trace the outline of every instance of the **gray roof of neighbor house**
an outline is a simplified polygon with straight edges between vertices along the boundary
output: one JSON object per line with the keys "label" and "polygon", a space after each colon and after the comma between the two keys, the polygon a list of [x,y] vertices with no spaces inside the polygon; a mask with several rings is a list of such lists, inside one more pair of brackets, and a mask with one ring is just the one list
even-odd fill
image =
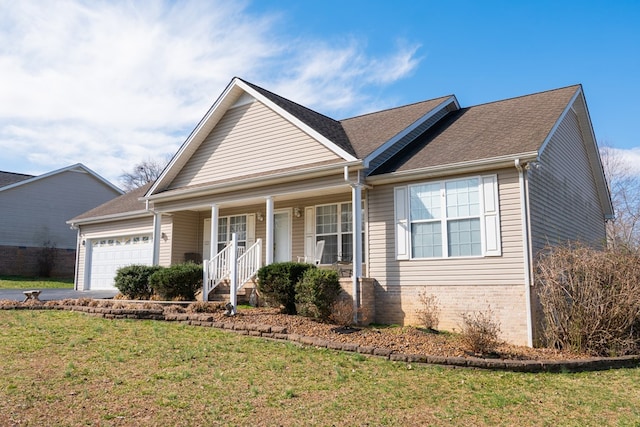
{"label": "gray roof of neighbor house", "polygon": [[374,174],[380,174],[426,168],[431,167],[533,152],[539,150],[573,97],[580,89],[579,84],[563,88],[460,109],[452,112],[378,169]]}
{"label": "gray roof of neighbor house", "polygon": [[26,180],[34,177],[33,175],[29,175],[17,173],[10,172],[0,171],[0,187],[2,187]]}
{"label": "gray roof of neighbor house", "polygon": [[147,184],[124,194],[77,216],[66,222],[70,224],[83,221],[81,220],[91,219],[116,217],[121,214],[130,214],[135,212],[146,213],[146,207],[145,202],[140,200],[153,183],[147,183]]}

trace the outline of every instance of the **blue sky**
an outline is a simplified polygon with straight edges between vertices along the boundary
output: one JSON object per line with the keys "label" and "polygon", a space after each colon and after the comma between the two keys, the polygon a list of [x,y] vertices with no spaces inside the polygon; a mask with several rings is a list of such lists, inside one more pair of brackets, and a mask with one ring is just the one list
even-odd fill
{"label": "blue sky", "polygon": [[453,93],[466,106],[582,83],[598,141],[612,146],[633,165],[640,165],[640,84],[640,2],[570,1],[501,2],[367,1],[175,1],[115,2],[64,0],[53,2],[0,0],[0,159],[0,170],[33,174],[39,174],[80,162],[117,184],[119,175],[144,159],[162,159],[174,152],[233,76],[239,76],[337,119]]}

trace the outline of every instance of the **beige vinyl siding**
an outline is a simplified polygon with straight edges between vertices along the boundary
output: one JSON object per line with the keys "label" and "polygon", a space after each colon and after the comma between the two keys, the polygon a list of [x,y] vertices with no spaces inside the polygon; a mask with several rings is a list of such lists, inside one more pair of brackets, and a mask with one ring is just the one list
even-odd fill
{"label": "beige vinyl siding", "polygon": [[590,244],[602,245],[605,241],[604,213],[601,207],[594,182],[594,175],[587,157],[576,114],[570,109],[560,124],[540,157],[539,168],[532,168],[528,171],[530,216],[533,252],[536,253],[548,244],[561,244],[570,241],[580,240]]}
{"label": "beige vinyl siding", "polygon": [[441,307],[440,328],[444,330],[454,330],[459,328],[462,313],[492,310],[502,329],[501,338],[523,345],[527,344],[527,328],[524,280],[524,267],[519,183],[516,168],[498,171],[498,184],[502,256],[396,261],[395,255],[394,204],[393,185],[375,187],[368,191],[368,231],[369,247],[368,258],[369,276],[377,281],[376,294],[376,323],[418,324],[417,310],[421,308],[418,295],[423,291],[436,297]]}
{"label": "beige vinyl siding", "polygon": [[107,186],[90,174],[71,170],[62,172],[0,192],[0,246],[14,246],[41,247],[47,240],[59,249],[76,249],[76,230],[71,230],[66,221],[103,203],[119,195],[113,188]]}
{"label": "beige vinyl siding", "polygon": [[376,279],[385,287],[420,285],[489,285],[523,283],[523,271],[522,235],[518,176],[515,169],[501,171],[498,176],[501,229],[502,255],[497,257],[479,257],[396,261],[395,255],[394,206],[393,185],[386,185],[369,190],[369,261],[371,277]]}
{"label": "beige vinyl siding", "polygon": [[169,188],[178,188],[212,182],[216,182],[238,177],[315,163],[341,160],[336,154],[258,101],[228,110],[223,117],[172,182]]}
{"label": "beige vinyl siding", "polygon": [[199,243],[198,236],[199,225],[198,224],[199,216],[197,212],[183,211],[185,212],[177,212],[172,215],[171,256],[170,263],[171,265],[185,262],[185,253],[201,253],[202,249],[202,242]]}

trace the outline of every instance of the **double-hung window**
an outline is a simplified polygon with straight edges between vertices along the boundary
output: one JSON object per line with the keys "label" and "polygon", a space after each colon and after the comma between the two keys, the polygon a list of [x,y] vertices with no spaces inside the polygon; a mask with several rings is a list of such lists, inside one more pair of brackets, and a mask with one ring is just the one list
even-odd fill
{"label": "double-hung window", "polygon": [[396,236],[396,259],[448,258],[456,257],[496,256],[501,254],[499,228],[497,178],[494,174],[460,179],[422,183],[395,188]]}
{"label": "double-hung window", "polygon": [[247,215],[237,215],[239,216],[220,217],[218,220],[218,252],[222,250],[231,240],[232,233],[236,233],[237,235],[238,246],[242,247],[246,247],[247,243]]}
{"label": "double-hung window", "polygon": [[[321,264],[331,264],[339,260],[351,261],[353,257],[353,211],[351,203],[338,203],[340,204],[320,205],[315,207],[315,241],[325,240],[325,244],[321,261]],[[361,226],[364,234],[364,213]]]}

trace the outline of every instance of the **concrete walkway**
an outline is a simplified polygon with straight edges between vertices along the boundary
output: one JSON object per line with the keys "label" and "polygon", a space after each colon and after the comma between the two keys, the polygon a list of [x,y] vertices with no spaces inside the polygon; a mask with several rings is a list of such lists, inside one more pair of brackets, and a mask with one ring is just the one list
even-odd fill
{"label": "concrete walkway", "polygon": [[87,298],[96,299],[107,299],[112,298],[119,292],[116,290],[104,290],[82,291],[78,291],[71,289],[39,289],[36,287],[33,288],[23,289],[0,289],[0,300],[9,300],[22,301],[26,298],[22,291],[33,290],[42,290],[38,298],[42,301],[69,299]]}

